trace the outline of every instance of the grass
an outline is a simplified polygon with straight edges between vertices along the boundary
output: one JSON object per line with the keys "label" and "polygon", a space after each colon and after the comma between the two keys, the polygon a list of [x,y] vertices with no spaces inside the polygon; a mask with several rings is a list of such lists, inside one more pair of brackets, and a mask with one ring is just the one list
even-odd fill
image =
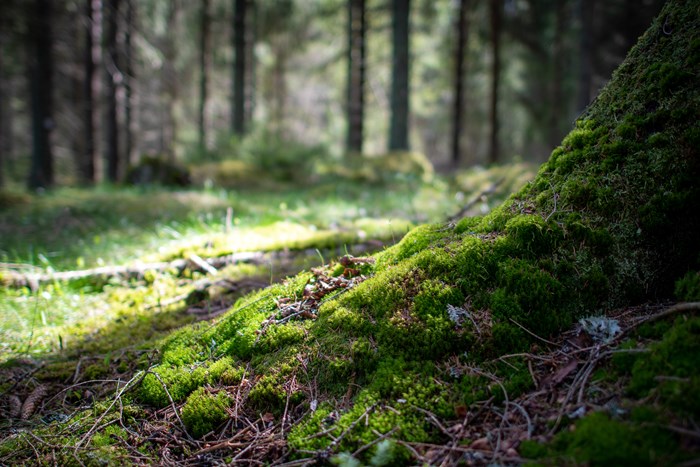
{"label": "grass", "polygon": [[[509,168],[476,169],[462,173],[452,182],[437,176],[428,182],[406,181],[378,184],[363,184],[340,179],[305,186],[277,185],[260,190],[133,188],[101,187],[93,189],[59,189],[45,194],[0,193],[0,261],[6,269],[23,272],[72,270],[145,261],[166,261],[194,254],[207,258],[242,251],[308,250],[307,260],[293,266],[237,267],[228,269],[221,276],[238,278],[250,275],[268,281],[331,260],[333,255],[351,245],[370,240],[379,240],[386,244],[397,242],[417,223],[442,221],[505,171],[513,178],[532,176],[532,169],[520,165]],[[158,301],[193,291],[192,280],[202,277],[174,278],[167,274],[156,274],[149,278],[125,284],[120,281],[95,282],[49,283],[35,290],[0,287],[0,361],[19,355],[36,355],[69,347],[102,329],[110,328],[113,319],[122,319],[139,329],[140,339],[153,338],[169,329],[193,321],[172,310],[165,310],[170,318],[158,317],[169,324],[152,333],[136,316],[154,308]],[[115,349],[123,339],[107,334],[104,349]],[[492,204],[504,196],[503,192],[493,198]],[[227,232],[227,213],[232,212]]]}

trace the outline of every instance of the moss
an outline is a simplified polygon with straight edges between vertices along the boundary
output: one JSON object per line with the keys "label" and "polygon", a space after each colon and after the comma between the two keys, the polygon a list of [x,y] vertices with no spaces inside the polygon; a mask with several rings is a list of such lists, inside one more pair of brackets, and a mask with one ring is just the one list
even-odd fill
{"label": "moss", "polygon": [[292,322],[288,322],[283,324],[270,326],[261,337],[259,341],[255,345],[256,351],[270,352],[283,347],[297,344],[304,341],[308,333],[307,326],[302,323]]}
{"label": "moss", "polygon": [[[284,380],[282,376],[278,375],[266,375],[259,378],[255,383],[248,396],[251,406],[260,411],[266,411],[278,415],[283,413],[287,400],[288,394],[284,387]],[[294,405],[300,403],[303,398],[303,394],[298,391],[289,393],[290,404]]]}
{"label": "moss", "polygon": [[678,299],[682,301],[700,301],[700,272],[696,272],[690,271],[675,283],[675,294]]}
{"label": "moss", "polygon": [[652,389],[658,394],[662,402],[682,416],[700,417],[700,402],[695,398],[688,398],[687,394],[693,394],[700,389],[700,378],[697,373],[697,369],[700,365],[700,318],[695,317],[686,320],[682,318],[678,319],[660,342],[651,346],[650,351],[637,359],[632,369],[632,376],[628,389],[629,393],[638,397],[645,397]]}
{"label": "moss", "polygon": [[128,434],[124,429],[114,425],[110,425],[101,432],[95,434],[93,438],[92,443],[97,447],[101,447],[110,446],[114,445],[121,440],[128,438]]}
{"label": "moss", "polygon": [[181,417],[189,433],[195,438],[199,438],[212,431],[228,417],[226,409],[231,405],[231,397],[225,391],[220,391],[214,394],[205,388],[200,387],[190,395],[182,408]]}
{"label": "moss", "polygon": [[642,426],[612,419],[601,413],[594,413],[577,422],[574,429],[560,433],[547,447],[530,441],[521,444],[520,452],[523,457],[554,465],[569,464],[602,465],[671,465],[681,459],[677,450],[677,442],[671,432],[652,426]]}
{"label": "moss", "polygon": [[175,402],[181,401],[197,388],[207,382],[208,380],[205,368],[201,366],[192,368],[184,367],[174,367],[163,365],[157,367],[147,374],[142,383],[139,394],[140,398],[145,402],[156,407],[164,407],[170,403],[170,397]]}
{"label": "moss", "polygon": [[104,376],[108,374],[109,368],[105,365],[100,363],[96,363],[87,366],[84,370],[83,378],[87,380],[94,380],[99,379]]}
{"label": "moss", "polygon": [[[502,395],[501,388],[465,371],[466,365],[483,367],[504,352],[529,351],[538,336],[547,338],[569,327],[578,317],[644,301],[670,297],[674,280],[697,268],[700,194],[696,181],[700,175],[694,116],[700,95],[687,76],[687,50],[698,33],[695,18],[698,1],[667,3],[665,14],[693,25],[669,36],[660,32],[664,23],[657,21],[596,101],[539,172],[535,180],[483,218],[464,219],[456,225],[422,226],[408,233],[400,243],[378,254],[371,278],[321,305],[317,320],[270,327],[261,335],[261,323],[277,312],[276,298],[299,299],[311,274],[306,273],[241,300],[209,329],[190,327],[165,341],[159,373],[179,401],[218,372],[203,362],[224,355],[249,367],[256,380],[247,400],[251,410],[278,412],[283,410],[288,398],[297,405],[304,400],[300,393],[287,394],[293,374],[318,391],[317,400],[341,400],[343,405],[324,404],[292,429],[288,441],[294,449],[318,450],[332,447],[335,454],[354,451],[397,426],[398,439],[440,443],[444,437],[419,409],[429,410],[445,420],[456,419],[457,408]],[[560,462],[661,463],[677,459],[667,453],[679,447],[670,433],[595,414],[580,421],[572,431],[559,434],[551,447],[530,446],[534,455]],[[630,394],[657,395],[660,402],[679,413],[681,399],[699,389],[694,374],[698,323],[692,319],[673,327],[649,353],[626,359],[616,357],[617,372],[632,379]],[[531,388],[530,374],[522,361],[507,369],[492,365],[509,393],[517,394]],[[470,326],[458,327],[447,314],[447,305],[461,307],[478,322],[479,334]],[[162,387],[150,374],[143,383],[144,400],[167,403]],[[233,372],[232,381],[240,376],[234,364],[220,373]],[[369,410],[366,423],[355,422]],[[348,430],[341,443],[332,440]],[[653,328],[649,335],[657,335],[664,330]],[[624,344],[635,349],[636,340]]]}

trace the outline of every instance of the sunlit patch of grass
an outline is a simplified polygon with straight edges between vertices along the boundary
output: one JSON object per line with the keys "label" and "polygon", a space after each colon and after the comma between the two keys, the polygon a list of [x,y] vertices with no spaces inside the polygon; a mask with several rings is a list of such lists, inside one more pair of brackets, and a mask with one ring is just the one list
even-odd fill
{"label": "sunlit patch of grass", "polygon": [[[25,194],[0,197],[0,264],[0,268],[37,272],[72,270],[137,261],[162,261],[195,254],[208,257],[243,251],[304,250],[328,249],[337,252],[356,243],[379,239],[386,243],[397,242],[414,226],[422,222],[437,222],[459,209],[464,199],[454,196],[454,185],[436,176],[429,184],[413,181],[376,185],[365,185],[339,180],[304,186],[267,186],[263,189],[227,190],[217,188],[175,191],[162,188],[129,188],[61,189],[38,195]],[[157,305],[158,300],[167,300],[192,287],[192,277],[178,279],[166,274],[157,274],[146,283],[134,282],[47,284],[34,291],[27,289],[0,289],[0,361],[17,354],[35,354],[69,348],[99,337],[106,347],[131,344],[186,323],[187,319]],[[257,274],[265,278],[285,273],[274,267],[238,265],[220,272],[228,278]],[[328,253],[312,254],[313,260],[298,261],[294,268],[307,268],[332,259]],[[118,321],[136,330],[123,339],[116,339],[117,332],[104,334],[100,329],[114,330]],[[500,175],[499,168],[477,174],[482,182]],[[149,330],[158,313],[161,325]]]}

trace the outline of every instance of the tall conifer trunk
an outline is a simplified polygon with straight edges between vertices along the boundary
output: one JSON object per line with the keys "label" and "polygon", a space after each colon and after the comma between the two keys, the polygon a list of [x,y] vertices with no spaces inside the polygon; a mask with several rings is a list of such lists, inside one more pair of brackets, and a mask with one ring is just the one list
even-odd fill
{"label": "tall conifer trunk", "polygon": [[231,118],[232,132],[240,136],[244,135],[246,130],[246,53],[246,21],[248,5],[248,0],[234,0],[234,6],[233,31],[232,38],[234,53],[232,88]]}
{"label": "tall conifer trunk", "polygon": [[410,0],[392,0],[393,32],[392,82],[391,91],[391,115],[389,141],[389,150],[394,151],[409,150],[408,127],[410,107],[409,102],[410,87],[409,78],[409,30]]}
{"label": "tall conifer trunk", "polygon": [[363,142],[364,98],[366,55],[366,23],[365,0],[348,0],[348,48],[347,103],[347,140],[346,144],[347,152],[351,154],[361,154]]}
{"label": "tall conifer trunk", "polygon": [[124,45],[124,76],[124,130],[125,134],[124,143],[124,164],[128,167],[133,161],[133,156],[134,146],[132,126],[134,105],[133,100],[133,84],[135,80],[134,71],[134,51],[132,41],[134,26],[136,20],[134,0],[126,0],[125,30]]}
{"label": "tall conifer trunk", "polygon": [[95,26],[94,4],[97,0],[85,0],[84,6],[85,26],[84,57],[83,96],[83,124],[84,140],[83,155],[79,168],[81,181],[87,184],[95,183],[95,144],[94,111],[94,96],[95,62],[93,57]]}
{"label": "tall conifer trunk", "polygon": [[467,49],[468,31],[468,15],[470,0],[460,0],[458,19],[456,25],[457,40],[455,57],[454,82],[455,88],[453,114],[454,120],[453,125],[451,151],[451,159],[453,167],[458,167],[461,157],[461,138],[463,126],[464,114],[464,84],[467,64],[465,58],[465,54]]}
{"label": "tall conifer trunk", "polygon": [[119,180],[120,170],[119,135],[117,111],[117,89],[122,77],[118,66],[117,39],[117,31],[120,0],[109,0],[105,13],[106,24],[105,29],[105,50],[106,54],[104,66],[106,87],[105,88],[106,105],[105,114],[105,151],[107,167],[107,180],[115,184]]}
{"label": "tall conifer trunk", "polygon": [[489,150],[489,157],[488,162],[492,164],[498,163],[500,159],[499,134],[499,127],[500,125],[498,111],[499,91],[501,68],[501,40],[502,18],[502,0],[490,0],[490,22],[491,28],[490,32],[491,38],[492,59],[491,82],[490,109],[490,127]]}
{"label": "tall conifer trunk", "polygon": [[47,188],[51,187],[54,181],[53,156],[50,134],[54,126],[52,97],[53,89],[52,26],[51,0],[34,0],[30,8],[30,30],[29,49],[27,58],[28,63],[29,88],[31,97],[32,131],[32,162],[28,183],[29,189]]}
{"label": "tall conifer trunk", "polygon": [[207,128],[206,115],[208,95],[209,52],[210,45],[210,0],[201,0],[200,35],[200,97],[198,113],[198,139],[200,149],[205,150],[207,142]]}

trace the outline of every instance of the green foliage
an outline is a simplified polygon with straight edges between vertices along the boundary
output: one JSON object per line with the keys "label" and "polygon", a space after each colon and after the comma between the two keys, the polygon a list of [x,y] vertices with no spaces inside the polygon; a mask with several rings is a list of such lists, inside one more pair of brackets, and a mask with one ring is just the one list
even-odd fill
{"label": "green foliage", "polygon": [[231,397],[225,391],[220,391],[214,394],[206,388],[200,387],[190,395],[182,408],[181,418],[189,433],[196,438],[200,438],[214,429],[228,417],[226,409],[231,405]]}
{"label": "green foliage", "polygon": [[169,161],[163,156],[144,156],[139,163],[129,168],[126,177],[127,183],[133,185],[146,186],[155,184],[164,186],[183,187],[189,186],[191,182],[188,170],[184,167],[176,163]]}
{"label": "green foliage", "polygon": [[357,155],[348,157],[346,161],[341,164],[335,163],[324,166],[320,170],[322,174],[345,178],[362,183],[386,183],[399,181],[428,182],[432,180],[434,175],[433,165],[425,155],[415,152],[393,152],[385,154],[372,156]]}

